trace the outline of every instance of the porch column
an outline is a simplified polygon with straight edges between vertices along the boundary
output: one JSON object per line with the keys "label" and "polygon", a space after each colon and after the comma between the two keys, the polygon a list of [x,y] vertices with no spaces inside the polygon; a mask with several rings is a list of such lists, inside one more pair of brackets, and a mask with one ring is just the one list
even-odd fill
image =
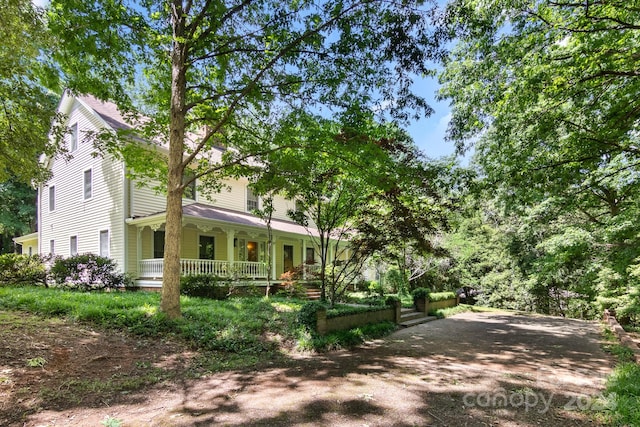
{"label": "porch column", "polygon": [[306,240],[302,238],[301,242],[302,250],[302,256],[303,276],[303,280],[306,280],[307,278],[306,249]]}
{"label": "porch column", "polygon": [[136,267],[137,276],[140,277],[141,272],[140,269],[140,263],[142,259],[142,234],[144,227],[136,227]]}
{"label": "porch column", "polygon": [[226,231],[227,239],[227,259],[229,267],[229,271],[228,272],[229,276],[231,276],[232,269],[233,269],[234,257],[234,246],[235,230],[224,230]]}
{"label": "porch column", "polygon": [[271,255],[272,273],[271,271],[272,276],[272,280],[277,280],[277,274],[276,263],[277,265],[276,255],[277,251],[276,250],[276,244],[277,238],[274,236],[272,236],[271,243]]}

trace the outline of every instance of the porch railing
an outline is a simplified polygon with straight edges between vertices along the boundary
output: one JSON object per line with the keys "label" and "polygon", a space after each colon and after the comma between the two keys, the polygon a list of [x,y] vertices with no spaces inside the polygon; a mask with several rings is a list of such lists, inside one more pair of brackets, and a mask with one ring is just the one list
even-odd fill
{"label": "porch railing", "polygon": [[[238,261],[233,262],[217,260],[193,259],[181,259],[181,275],[187,275],[208,274],[220,277],[232,277],[258,279],[267,277],[268,273],[266,264],[258,262]],[[164,259],[145,259],[139,261],[138,272],[139,277],[150,278],[161,278],[163,274]]]}

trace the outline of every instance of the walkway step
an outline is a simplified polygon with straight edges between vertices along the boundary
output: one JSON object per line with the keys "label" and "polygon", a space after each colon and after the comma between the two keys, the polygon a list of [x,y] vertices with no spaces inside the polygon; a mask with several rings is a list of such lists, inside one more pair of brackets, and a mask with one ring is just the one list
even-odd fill
{"label": "walkway step", "polygon": [[403,322],[426,317],[426,314],[422,312],[413,311],[411,312],[405,313],[401,313],[400,321]]}
{"label": "walkway step", "polygon": [[398,324],[403,327],[409,327],[428,322],[435,320],[437,320],[437,316],[426,316],[417,319],[406,321],[402,321],[402,322]]}

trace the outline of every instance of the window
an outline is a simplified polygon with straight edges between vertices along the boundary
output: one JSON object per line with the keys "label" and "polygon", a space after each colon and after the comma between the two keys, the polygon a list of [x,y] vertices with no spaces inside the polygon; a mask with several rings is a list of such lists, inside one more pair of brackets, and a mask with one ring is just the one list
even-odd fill
{"label": "window", "polygon": [[50,186],[49,189],[49,211],[52,212],[55,210],[55,186]]}
{"label": "window", "polygon": [[28,255],[31,256],[33,255],[33,247],[29,246],[28,251]]}
{"label": "window", "polygon": [[153,248],[154,258],[164,258],[165,231],[154,231],[153,238]]}
{"label": "window", "polygon": [[259,201],[258,197],[251,189],[247,187],[247,211],[250,212],[259,209]]}
{"label": "window", "polygon": [[83,175],[83,196],[84,200],[87,200],[92,198],[92,169],[88,169],[84,171]]}
{"label": "window", "polygon": [[71,256],[77,255],[78,251],[78,240],[77,236],[71,236],[70,239],[70,251],[69,251]]}
{"label": "window", "polygon": [[100,231],[100,239],[99,237],[100,248],[99,255],[103,257],[109,257],[109,231],[107,230],[104,230]]}
{"label": "window", "polygon": [[69,130],[70,134],[69,151],[72,152],[76,151],[78,147],[78,124],[76,123],[72,126],[71,126]]}
{"label": "window", "polygon": [[201,235],[199,238],[199,259],[207,259],[211,260],[215,259],[215,241],[213,236],[205,236]]}
{"label": "window", "polygon": [[314,248],[306,248],[306,253],[305,262],[308,264],[313,264],[315,263],[315,259]]}
{"label": "window", "polygon": [[49,253],[52,255],[56,254],[55,253],[55,240],[50,240],[50,249]]}

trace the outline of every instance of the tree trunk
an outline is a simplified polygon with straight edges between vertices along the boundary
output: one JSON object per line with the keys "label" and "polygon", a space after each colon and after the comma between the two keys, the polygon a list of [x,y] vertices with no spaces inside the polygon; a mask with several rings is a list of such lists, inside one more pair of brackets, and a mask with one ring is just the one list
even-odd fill
{"label": "tree trunk", "polygon": [[173,47],[171,53],[172,73],[171,96],[171,114],[169,132],[169,149],[165,237],[163,282],[160,309],[170,320],[181,317],[180,304],[180,283],[181,269],[180,264],[182,229],[182,214],[183,174],[184,170],[183,159],[185,127],[186,67],[186,56],[187,48],[184,42],[185,21],[181,1],[173,1],[172,23],[174,35]]}

